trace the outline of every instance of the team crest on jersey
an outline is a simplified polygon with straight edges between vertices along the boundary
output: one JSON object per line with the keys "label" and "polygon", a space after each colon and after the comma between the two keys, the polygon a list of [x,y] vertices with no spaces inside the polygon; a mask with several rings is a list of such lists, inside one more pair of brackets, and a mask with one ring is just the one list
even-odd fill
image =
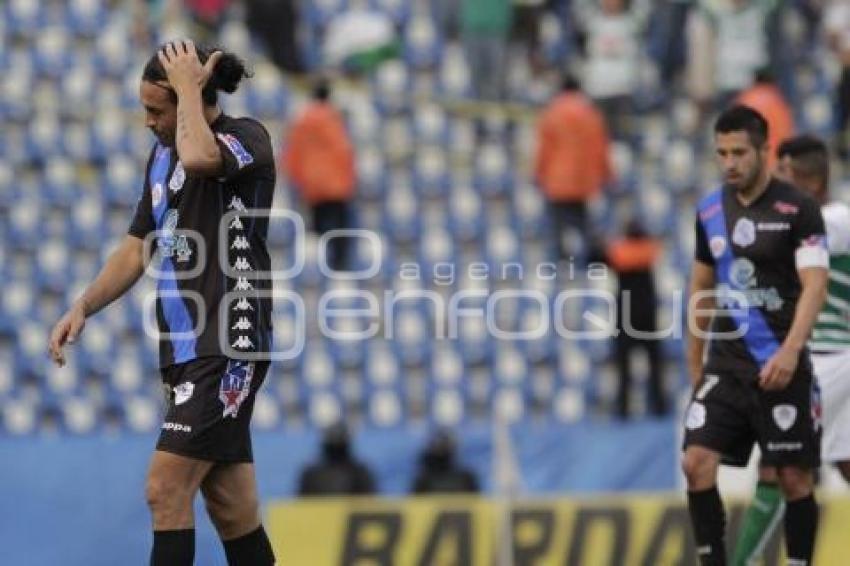
{"label": "team crest on jersey", "polygon": [[747,218],[740,218],[736,223],[733,230],[732,241],[737,245],[741,247],[746,247],[754,243],[756,238],[756,227],[753,221]]}
{"label": "team crest on jersey", "polygon": [[718,258],[722,256],[726,249],[727,245],[726,239],[721,236],[715,236],[710,239],[709,246],[712,254],[714,258]]}
{"label": "team crest on jersey", "polygon": [[222,416],[236,418],[240,407],[244,400],[248,397],[254,370],[254,364],[242,361],[230,361],[224,376],[223,375],[220,387],[219,398],[224,407]]}
{"label": "team crest on jersey", "polygon": [[188,401],[192,396],[194,389],[194,384],[191,382],[186,382],[178,385],[174,387],[174,399],[175,405],[180,405]]}
{"label": "team crest on jersey", "polygon": [[162,201],[163,193],[163,188],[161,183],[157,183],[153,185],[151,190],[152,204],[153,208],[158,207]]}
{"label": "team crest on jersey", "polygon": [[186,175],[185,170],[181,162],[178,161],[173,172],[169,182],[169,189],[175,193],[179,191],[183,186],[186,179]]}
{"label": "team crest on jersey", "polygon": [[253,157],[244,147],[238,139],[233,134],[218,133],[217,136],[220,141],[228,148],[235,158],[239,169],[240,169],[254,162]]}
{"label": "team crest on jersey", "polygon": [[168,211],[165,221],[163,225],[162,234],[158,239],[158,248],[163,259],[166,258],[176,257],[176,261],[181,263],[189,261],[192,254],[192,250],[185,235],[175,235],[175,231],[179,220],[179,214],[177,210],[173,209]]}
{"label": "team crest on jersey", "polygon": [[797,414],[797,409],[793,405],[787,404],[782,404],[774,407],[772,412],[773,418],[777,426],[783,431],[787,431],[792,427],[796,420]]}

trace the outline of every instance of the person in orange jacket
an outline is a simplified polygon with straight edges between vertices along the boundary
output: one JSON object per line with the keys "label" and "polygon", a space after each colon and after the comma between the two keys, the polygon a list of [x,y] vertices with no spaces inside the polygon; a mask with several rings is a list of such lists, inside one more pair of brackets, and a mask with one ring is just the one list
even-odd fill
{"label": "person in orange jacket", "polygon": [[599,195],[604,185],[613,179],[609,155],[609,139],[603,115],[581,91],[575,78],[567,75],[563,82],[562,92],[555,97],[542,112],[537,125],[537,151],[534,172],[535,180],[549,202],[552,213],[553,224],[560,259],[567,260],[580,251],[565,242],[569,239],[568,230],[576,231],[583,249],[588,236],[587,203]]}
{"label": "person in orange jacket", "polygon": [[[312,211],[314,229],[320,236],[332,230],[351,228],[351,202],[354,196],[356,180],[353,148],[348,136],[342,115],[330,102],[331,87],[325,79],[319,79],[313,88],[313,100],[294,121],[286,136],[281,167]],[[349,237],[333,237],[328,244],[327,253],[328,266],[335,270],[343,270],[347,268],[350,243]]]}
{"label": "person in orange jacket", "polygon": [[761,114],[768,123],[768,143],[771,149],[769,153],[768,167],[774,167],[776,162],[776,150],[782,142],[791,137],[795,130],[792,110],[774,81],[768,70],[762,70],[756,73],[754,84],[749,88],[741,92],[737,98],[736,103],[752,108]]}
{"label": "person in orange jacket", "polygon": [[647,408],[653,416],[662,416],[668,412],[668,403],[664,385],[661,344],[659,340],[645,335],[657,331],[657,319],[658,299],[652,270],[661,255],[662,247],[659,240],[650,236],[640,222],[632,218],[627,225],[623,236],[607,243],[604,250],[605,262],[617,273],[618,287],[617,336],[613,339],[619,378],[616,406],[616,415],[623,419],[629,418],[630,394],[632,381],[631,352],[636,349],[643,349],[647,354],[649,365]]}

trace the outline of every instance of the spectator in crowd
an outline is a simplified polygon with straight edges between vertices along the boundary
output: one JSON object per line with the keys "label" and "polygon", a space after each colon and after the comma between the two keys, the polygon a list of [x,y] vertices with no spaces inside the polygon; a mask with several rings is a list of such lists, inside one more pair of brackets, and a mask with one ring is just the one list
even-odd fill
{"label": "spectator in crowd", "polygon": [[520,49],[523,56],[531,64],[534,69],[539,69],[543,65],[540,50],[540,31],[541,21],[545,10],[546,0],[514,0],[514,13],[511,37],[513,44]]}
{"label": "spectator in crowd", "polygon": [[668,405],[664,389],[660,341],[647,333],[657,332],[657,316],[658,300],[652,271],[661,253],[661,245],[659,241],[651,237],[638,220],[632,219],[628,223],[623,237],[609,243],[605,248],[605,260],[618,275],[618,286],[617,335],[614,340],[619,378],[616,406],[616,414],[623,419],[629,418],[630,392],[632,382],[631,355],[633,351],[641,349],[645,351],[649,362],[648,391],[648,409],[651,414],[658,416],[668,413]]}
{"label": "spectator in crowd", "polygon": [[768,166],[773,167],[776,161],[775,149],[785,140],[794,135],[794,122],[792,110],[774,81],[768,70],[762,70],[757,72],[754,84],[738,96],[736,103],[752,108],[761,114],[768,123],[768,143],[771,150],[769,156]]}
{"label": "spectator in crowd", "polygon": [[439,431],[431,437],[420,458],[420,466],[411,491],[416,494],[433,493],[477,493],[479,489],[478,480],[473,472],[460,466],[456,460],[456,447],[455,440],[448,431]]}
{"label": "spectator in crowd", "polygon": [[323,436],[321,448],[322,452],[321,459],[316,463],[308,466],[302,471],[299,482],[298,494],[302,496],[331,495],[372,495],[376,490],[374,478],[369,469],[352,455],[349,433],[344,424],[338,423],[326,429]]}
{"label": "spectator in crowd", "polygon": [[848,158],[847,128],[850,121],[850,3],[836,1],[829,4],[824,15],[824,27],[828,43],[830,47],[836,55],[841,67],[841,73],[835,96],[836,122],[836,149],[839,156],[843,159]]}
{"label": "spectator in crowd", "polygon": [[695,0],[661,0],[658,10],[659,26],[657,40],[654,45],[655,49],[655,56],[658,64],[661,83],[666,90],[665,95],[670,95],[675,81],[686,62],[686,32],[688,15]]}
{"label": "spectator in crowd", "polygon": [[480,100],[499,101],[503,99],[505,71],[503,67],[506,58],[507,44],[512,24],[512,9],[511,0],[462,0],[460,15],[460,29],[463,43],[472,77],[474,96]]}
{"label": "spectator in crowd", "polygon": [[615,138],[626,139],[630,130],[628,120],[633,113],[632,98],[639,82],[641,40],[650,12],[650,6],[647,0],[599,0],[576,0],[574,7],[575,17],[585,36],[586,56],[583,85],[585,91],[602,111]]}
{"label": "spectator in crowd", "polygon": [[356,76],[368,73],[385,61],[397,56],[400,51],[396,28],[390,17],[385,13],[370,6],[368,0],[351,0],[346,10],[341,12],[331,20],[325,33],[324,54],[326,66],[341,70],[351,75]]}
{"label": "spectator in crowd", "polygon": [[[341,114],[330,102],[331,89],[326,79],[318,79],[313,90],[313,101],[295,120],[288,132],[285,140],[282,166],[312,212],[313,228],[320,236],[332,230],[351,228],[351,204],[355,191],[355,173],[354,152]],[[328,243],[328,266],[335,270],[343,270],[347,268],[350,237],[335,237]]]}
{"label": "spectator in crowd", "polygon": [[231,0],[184,0],[184,3],[190,17],[197,29],[195,36],[202,42],[213,42],[226,19]]}
{"label": "spectator in crowd", "polygon": [[743,90],[749,87],[753,82],[757,71],[768,66],[771,62],[769,51],[768,25],[774,11],[778,5],[777,0],[700,0],[701,14],[704,18],[713,36],[713,69],[715,101],[721,107],[725,107]]}
{"label": "spectator in crowd", "polygon": [[599,195],[604,185],[612,180],[612,170],[609,158],[609,140],[603,116],[590,100],[581,91],[575,78],[568,76],[563,81],[562,92],[555,97],[544,110],[538,120],[537,131],[537,151],[534,172],[535,180],[549,202],[559,258],[565,261],[584,252],[566,242],[579,241],[582,249],[589,229],[587,221],[587,203]]}
{"label": "spectator in crowd", "polygon": [[299,74],[305,70],[296,40],[298,21],[298,11],[294,0],[246,0],[246,23],[253,33],[261,39],[271,60],[283,72]]}

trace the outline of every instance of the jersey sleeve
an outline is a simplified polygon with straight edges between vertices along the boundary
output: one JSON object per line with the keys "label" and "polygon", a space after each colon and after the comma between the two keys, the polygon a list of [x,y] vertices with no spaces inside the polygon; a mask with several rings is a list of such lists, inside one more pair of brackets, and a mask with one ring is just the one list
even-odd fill
{"label": "jersey sleeve", "polygon": [[222,156],[224,169],[223,180],[229,180],[238,175],[247,175],[265,167],[274,166],[273,152],[269,135],[263,126],[258,122],[248,119],[239,119],[227,124],[223,130],[214,132]]}
{"label": "jersey sleeve", "polygon": [[795,221],[792,226],[792,236],[794,240],[796,266],[798,270],[811,267],[829,267],[829,255],[824,220],[819,207],[812,198],[801,201],[799,212]]}
{"label": "jersey sleeve", "polygon": [[850,254],[850,209],[846,204],[836,202],[828,205],[822,208],[822,212],[825,225],[827,241],[827,245],[830,255],[845,255]]}
{"label": "jersey sleeve", "polygon": [[705,230],[698,217],[695,222],[695,230],[696,234],[695,243],[695,259],[703,264],[714,265],[715,261],[710,249]]}
{"label": "jersey sleeve", "polygon": [[148,177],[154,154],[152,150],[145,171],[145,179],[143,184],[142,193],[138,201],[134,215],[128,230],[128,234],[138,238],[143,239],[152,231],[156,229],[152,213],[152,200]]}

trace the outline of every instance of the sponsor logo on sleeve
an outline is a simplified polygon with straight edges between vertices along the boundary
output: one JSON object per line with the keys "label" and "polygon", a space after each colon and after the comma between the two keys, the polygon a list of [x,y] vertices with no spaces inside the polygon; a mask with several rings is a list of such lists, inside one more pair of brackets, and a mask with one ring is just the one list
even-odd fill
{"label": "sponsor logo on sleeve", "polygon": [[727,245],[726,238],[719,236],[715,236],[710,239],[709,246],[712,254],[715,259],[720,258],[726,250]]}
{"label": "sponsor logo on sleeve", "polygon": [[229,150],[237,161],[238,168],[240,169],[254,162],[254,157],[247,151],[238,139],[233,134],[219,133],[215,135]]}

